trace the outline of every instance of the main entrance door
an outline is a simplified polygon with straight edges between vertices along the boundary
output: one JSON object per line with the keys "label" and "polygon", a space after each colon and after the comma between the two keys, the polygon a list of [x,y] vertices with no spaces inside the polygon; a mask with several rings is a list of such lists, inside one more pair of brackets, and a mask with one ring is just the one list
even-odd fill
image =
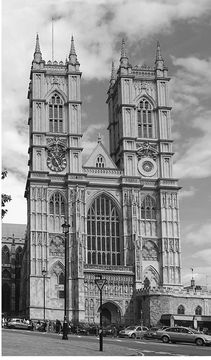
{"label": "main entrance door", "polygon": [[121,323],[121,315],[119,306],[111,302],[107,302],[102,305],[102,316],[103,326],[105,326],[111,324],[117,324]]}

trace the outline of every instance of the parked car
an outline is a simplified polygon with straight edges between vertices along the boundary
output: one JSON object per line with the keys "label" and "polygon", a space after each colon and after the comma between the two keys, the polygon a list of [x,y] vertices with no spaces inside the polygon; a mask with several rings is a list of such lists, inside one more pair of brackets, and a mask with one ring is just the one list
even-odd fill
{"label": "parked car", "polygon": [[7,323],[7,328],[14,329],[18,329],[33,330],[33,325],[30,323],[25,322],[23,319],[19,318],[11,318],[13,319],[9,319],[9,321]]}
{"label": "parked car", "polygon": [[168,343],[170,341],[173,343],[179,342],[183,342],[194,343],[199,346],[206,345],[211,345],[211,336],[209,335],[204,334],[194,329],[184,327],[180,326],[174,326],[176,327],[171,327],[167,328],[164,330],[158,330],[157,333],[157,338],[162,340],[164,343]]}
{"label": "parked car", "polygon": [[149,330],[148,329],[144,335],[144,338],[148,339],[157,338],[157,331],[161,329],[158,327],[151,327]]}
{"label": "parked car", "polygon": [[129,326],[119,332],[119,337],[127,337],[135,339],[136,338],[142,338],[144,335],[148,330],[148,328],[147,327],[139,326]]}

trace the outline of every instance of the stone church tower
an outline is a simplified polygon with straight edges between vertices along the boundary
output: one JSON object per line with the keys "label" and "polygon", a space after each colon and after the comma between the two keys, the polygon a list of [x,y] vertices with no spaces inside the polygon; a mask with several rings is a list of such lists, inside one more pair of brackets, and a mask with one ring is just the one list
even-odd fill
{"label": "stone church tower", "polygon": [[99,292],[95,282],[95,275],[102,274],[107,281],[103,291],[103,320],[105,324],[111,322],[134,323],[140,320],[140,312],[137,294],[142,288],[181,288],[181,268],[179,230],[178,185],[172,174],[172,146],[170,109],[168,95],[168,76],[158,43],[154,67],[130,65],[126,52],[124,40],[122,44],[120,63],[116,73],[113,63],[108,96],[109,129],[110,150],[108,154],[99,137],[95,148],[86,163],[82,164],[81,102],[80,87],[81,72],[72,37],[69,56],[65,63],[54,61],[44,62],[37,35],[34,57],[32,64],[28,96],[29,100],[29,169],[25,195],[28,207],[27,241],[25,251],[23,275],[26,301],[22,301],[22,308],[26,309],[29,317],[39,319],[43,318],[44,305],[43,278],[42,271],[46,269],[45,286],[45,309],[46,319],[62,319],[64,312],[64,236],[62,232],[62,225],[66,219],[70,227],[68,238],[68,316],[71,321],[99,322]]}

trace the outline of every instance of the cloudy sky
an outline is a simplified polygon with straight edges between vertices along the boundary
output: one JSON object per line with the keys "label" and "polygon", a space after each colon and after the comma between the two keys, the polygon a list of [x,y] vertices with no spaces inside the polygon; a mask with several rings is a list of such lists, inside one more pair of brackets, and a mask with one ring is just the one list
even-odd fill
{"label": "cloudy sky", "polygon": [[194,275],[197,283],[207,284],[211,286],[211,108],[211,0],[203,0],[59,0],[2,0],[2,7],[2,167],[8,169],[8,176],[2,183],[3,192],[11,194],[12,200],[8,207],[8,213],[4,219],[4,223],[26,223],[26,202],[24,192],[27,174],[28,150],[28,108],[27,93],[31,63],[35,46],[36,33],[39,33],[40,43],[43,59],[47,61],[52,59],[52,16],[54,20],[54,60],[64,61],[69,54],[71,34],[74,35],[76,51],[83,75],[82,85],[84,145],[88,152],[94,147],[99,131],[103,137],[103,142],[107,147],[108,141],[106,128],[108,122],[106,96],[111,69],[111,61],[114,60],[117,68],[119,61],[122,36],[126,41],[127,51],[131,65],[141,64],[154,65],[156,41],[160,41],[162,53],[172,78],[170,85],[174,140],[174,176],[179,178],[182,188],[180,198],[181,238],[183,257],[183,284],[189,284],[191,276],[190,268],[194,268]]}

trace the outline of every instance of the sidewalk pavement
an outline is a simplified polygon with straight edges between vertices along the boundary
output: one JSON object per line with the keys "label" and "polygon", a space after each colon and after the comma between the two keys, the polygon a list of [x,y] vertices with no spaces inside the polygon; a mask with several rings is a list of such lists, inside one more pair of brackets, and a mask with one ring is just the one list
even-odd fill
{"label": "sidewalk pavement", "polygon": [[81,336],[80,338],[76,335],[68,335],[68,340],[62,340],[62,335],[54,334],[29,332],[31,331],[7,330],[2,330],[2,355],[5,356],[126,356],[137,355],[136,351],[131,350],[122,346],[116,340],[112,345],[111,341],[106,341],[104,338],[103,345],[103,352],[99,351],[99,340],[95,337],[91,337]]}

